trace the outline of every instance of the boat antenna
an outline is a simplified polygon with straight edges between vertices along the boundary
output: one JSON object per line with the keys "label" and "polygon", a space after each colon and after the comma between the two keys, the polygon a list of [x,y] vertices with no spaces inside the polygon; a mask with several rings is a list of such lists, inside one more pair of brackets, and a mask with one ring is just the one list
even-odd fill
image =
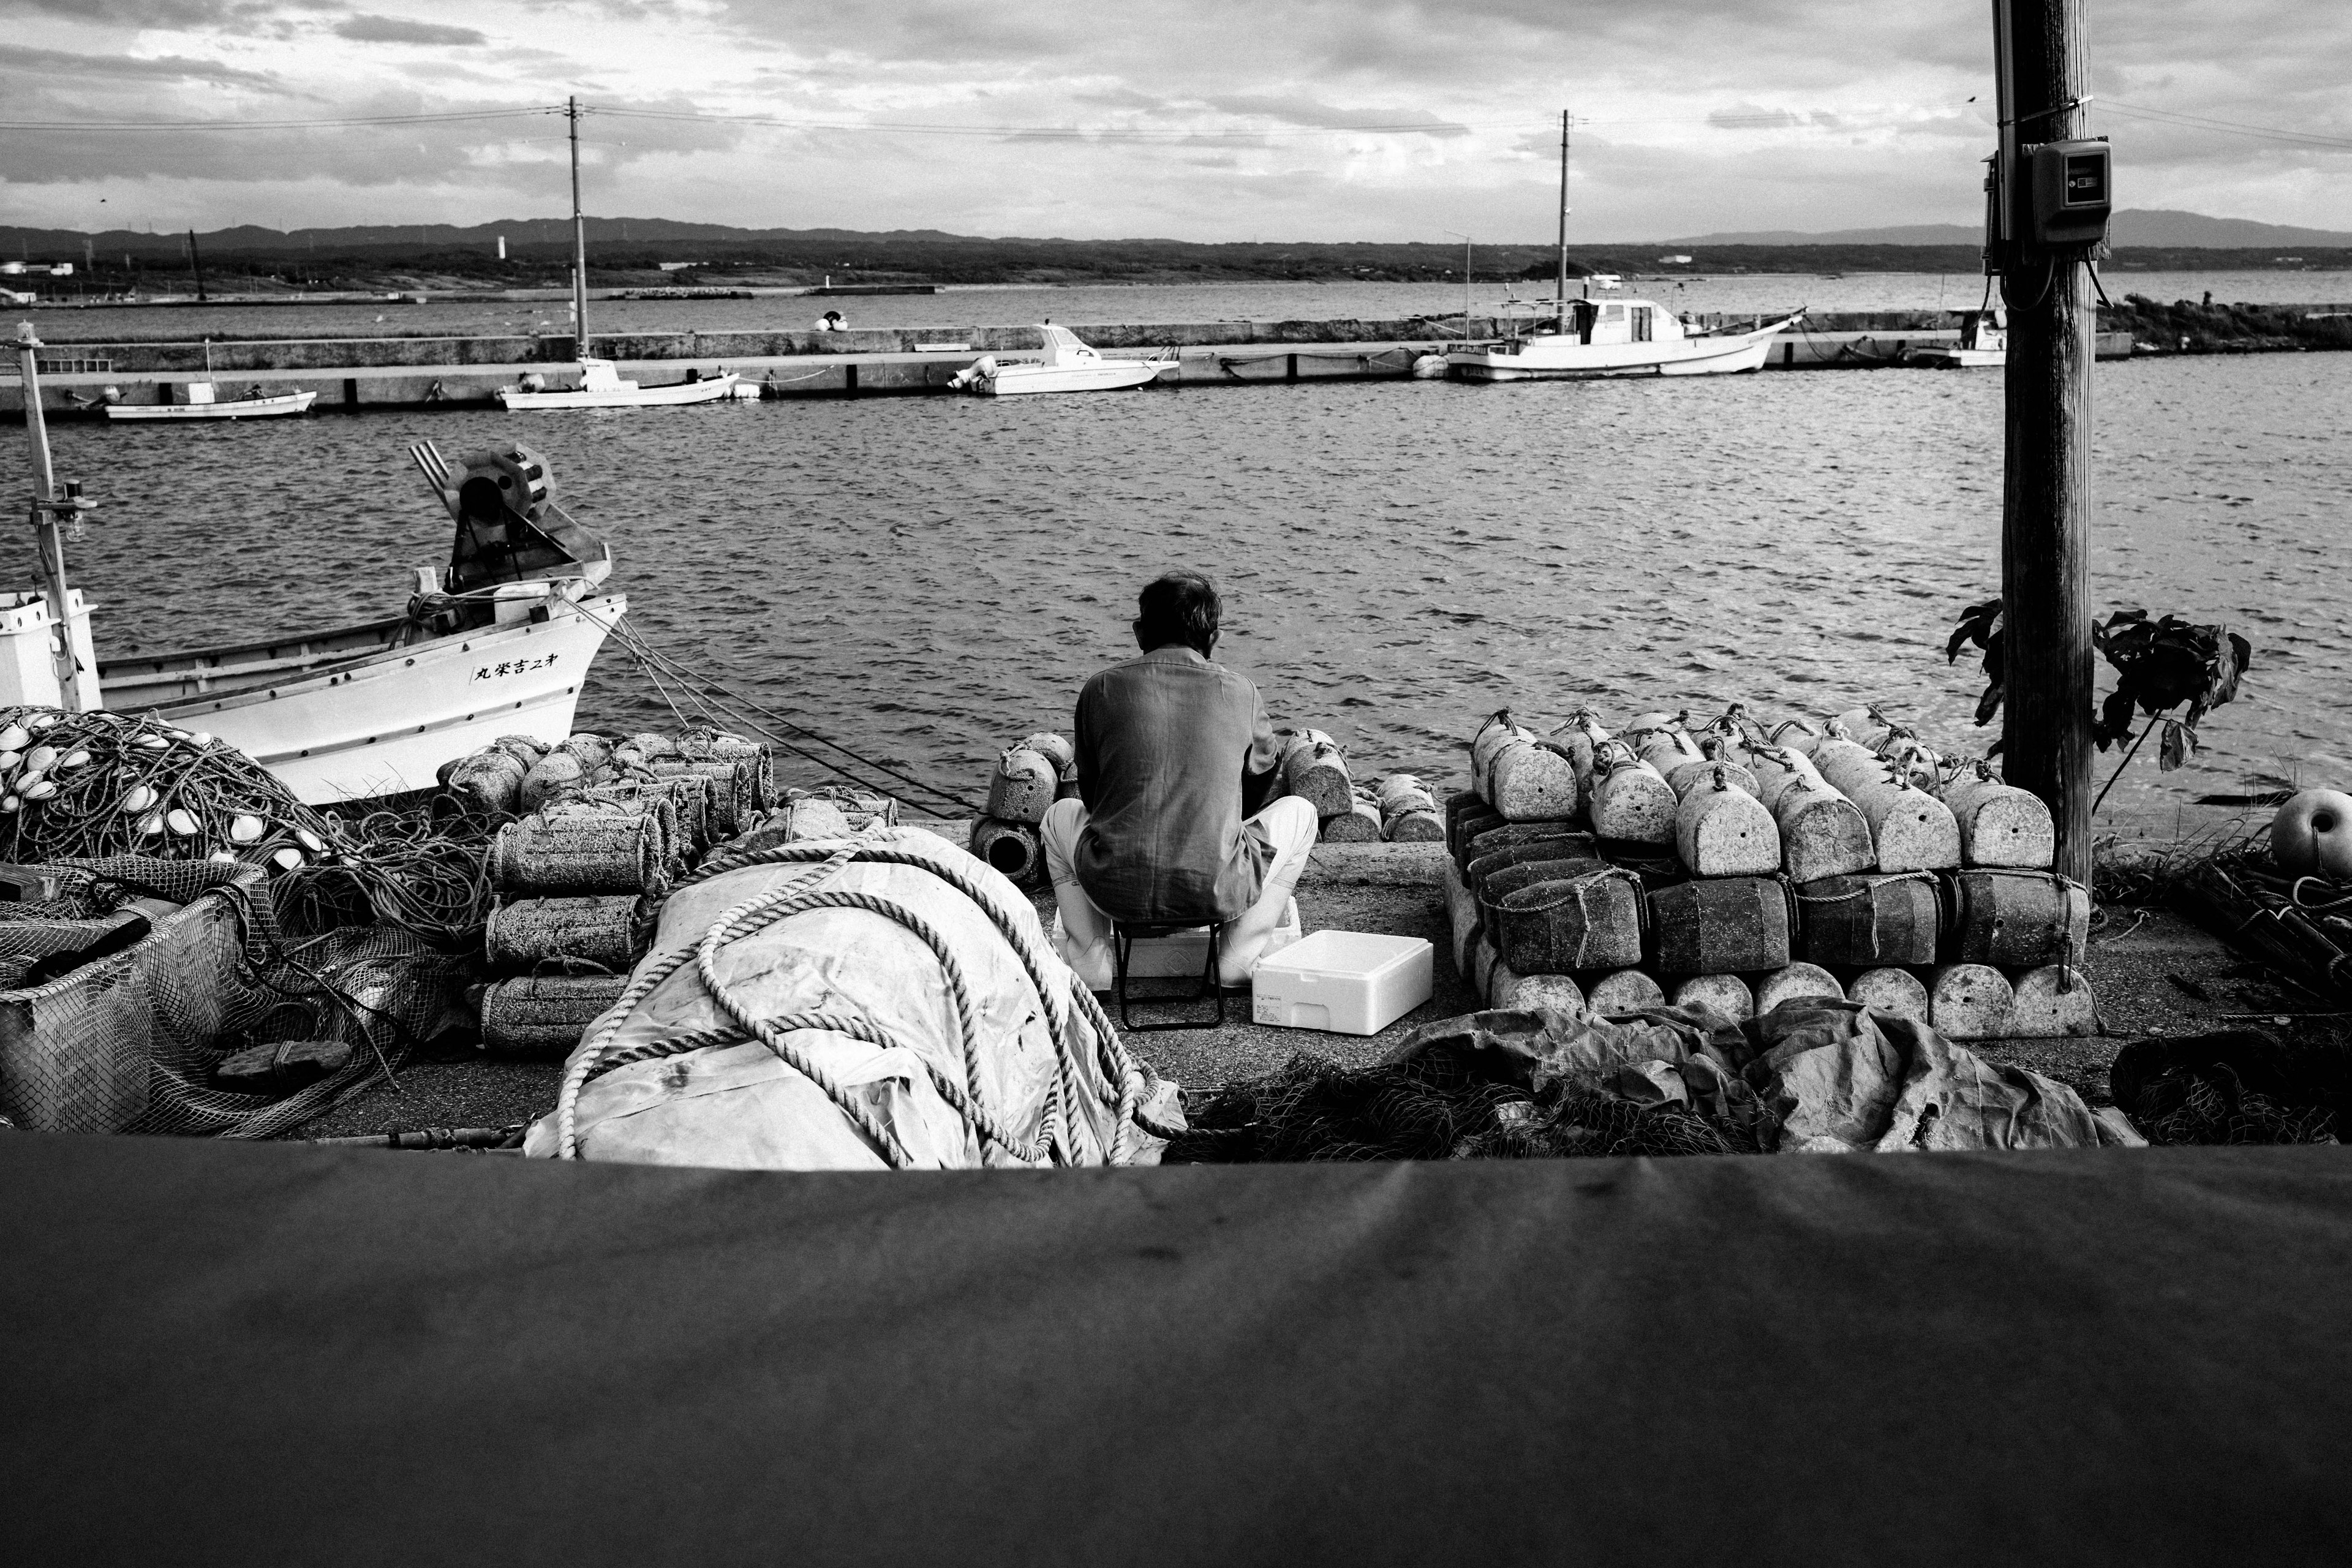
{"label": "boat antenna", "polygon": [[1558,225],[1557,307],[1560,320],[1565,321],[1566,288],[1569,266],[1566,236],[1569,214],[1569,182],[1571,114],[1564,108],[1561,116],[1559,208]]}
{"label": "boat antenna", "polygon": [[584,224],[581,198],[579,140],[580,108],[576,95],[568,98],[566,110],[569,130],[573,226],[575,233],[575,252],[573,274],[573,309],[576,353],[584,357],[589,350],[588,324],[585,318],[586,270]]}
{"label": "boat antenna", "polygon": [[38,351],[42,346],[30,322],[23,322],[16,337],[25,417],[32,455],[34,489],[30,510],[46,596],[56,634],[50,642],[53,667],[59,690],[59,705],[68,711],[85,711],[81,681],[78,679],[59,517],[94,510],[94,503],[82,500],[79,482],[71,482],[59,493],[47,433],[39,381]]}

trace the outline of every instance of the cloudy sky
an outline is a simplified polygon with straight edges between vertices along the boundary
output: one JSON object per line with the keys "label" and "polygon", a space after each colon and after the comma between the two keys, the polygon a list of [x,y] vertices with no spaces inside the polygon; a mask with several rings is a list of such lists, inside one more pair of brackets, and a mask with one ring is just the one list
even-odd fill
{"label": "cloudy sky", "polygon": [[[568,211],[562,121],[545,114],[418,119],[529,109],[583,97],[588,210],[768,226],[933,227],[976,234],[1246,239],[1539,239],[1550,234],[1559,109],[1577,113],[1572,235],[1590,240],[1655,238],[1717,230],[1978,221],[1978,161],[1990,147],[1990,52],[1987,0],[0,0],[0,221],[79,228],[478,221]],[[2352,228],[2352,5],[2326,0],[2091,0],[2095,129],[2116,139],[2121,205]],[[265,129],[90,129],[155,121],[312,121]],[[2252,135],[2193,120],[2295,133]]]}

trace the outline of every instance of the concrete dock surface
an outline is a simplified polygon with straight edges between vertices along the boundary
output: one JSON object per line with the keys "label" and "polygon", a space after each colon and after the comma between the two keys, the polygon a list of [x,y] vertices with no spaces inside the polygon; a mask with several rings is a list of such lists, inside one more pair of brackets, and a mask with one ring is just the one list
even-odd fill
{"label": "concrete dock surface", "polygon": [[[1305,930],[1334,929],[1424,937],[1437,949],[1432,1001],[1370,1038],[1250,1023],[1246,999],[1230,999],[1223,1026],[1127,1036],[1129,1046],[1158,1072],[1194,1089],[1270,1073],[1301,1050],[1349,1067],[1370,1064],[1414,1027],[1481,1006],[1453,963],[1441,884],[1444,853],[1438,845],[1326,845],[1318,848],[1297,892]],[[2095,1104],[2110,1103],[2107,1069],[2118,1047],[2132,1038],[2254,1026],[2310,1030],[2309,1003],[2231,952],[2222,942],[2170,910],[2112,906],[2093,931],[2084,969],[2098,999],[2105,1033],[2078,1038],[1969,1041],[1967,1047],[1993,1063],[2026,1068],[2074,1087]],[[562,1065],[554,1061],[501,1061],[476,1054],[463,1060],[412,1063],[395,1086],[374,1084],[289,1136],[299,1138],[371,1134],[438,1127],[502,1127],[551,1111]],[[1038,894],[1041,920],[1052,919],[1051,896]],[[2341,1020],[2317,1020],[2319,1029],[2336,1030]],[[952,840],[957,825],[940,824]]]}

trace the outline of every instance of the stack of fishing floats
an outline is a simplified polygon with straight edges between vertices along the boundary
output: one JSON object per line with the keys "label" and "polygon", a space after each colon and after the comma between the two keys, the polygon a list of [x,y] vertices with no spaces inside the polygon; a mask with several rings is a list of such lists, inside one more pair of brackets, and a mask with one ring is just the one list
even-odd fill
{"label": "stack of fishing floats", "polygon": [[651,942],[660,900],[677,877],[713,846],[761,829],[770,817],[771,770],[765,748],[735,735],[703,733],[674,737],[646,733],[620,740],[579,733],[552,747],[521,737],[506,737],[446,768],[445,786],[487,811],[521,814],[500,826],[490,845],[487,866],[499,900],[485,928],[485,957],[499,979],[483,991],[482,1026],[486,1048],[503,1056],[562,1056],[576,1047],[584,1028],[616,1000],[631,968]]}
{"label": "stack of fishing floats", "polygon": [[1344,749],[1327,733],[1311,728],[1276,731],[1281,747],[1280,794],[1305,799],[1317,810],[1322,842],[1435,841],[1444,837],[1444,819],[1434,796],[1414,774],[1396,773],[1361,784],[1354,781]]}
{"label": "stack of fishing floats", "polygon": [[1047,810],[1056,799],[1077,794],[1074,747],[1068,739],[1055,732],[1037,732],[1004,750],[989,776],[986,812],[973,826],[970,846],[971,853],[1024,889],[1035,889],[1045,886],[1046,873],[1040,828]]}
{"label": "stack of fishing floats", "polygon": [[1984,763],[1950,763],[1870,709],[1815,725],[1796,720],[1767,736],[1738,708],[1707,723],[1653,712],[1613,735],[1589,711],[1542,731],[1496,713],[1471,742],[1472,791],[1446,802],[1447,893],[1458,968],[1490,1005],[1606,1015],[1697,1001],[1740,1019],[1803,995],[1837,996],[1929,1023],[1953,1039],[2092,1034],[2098,1026],[2093,995],[2079,972],[2091,910],[2086,889],[2053,874],[2054,836],[2047,807],[2034,795],[2000,783]]}

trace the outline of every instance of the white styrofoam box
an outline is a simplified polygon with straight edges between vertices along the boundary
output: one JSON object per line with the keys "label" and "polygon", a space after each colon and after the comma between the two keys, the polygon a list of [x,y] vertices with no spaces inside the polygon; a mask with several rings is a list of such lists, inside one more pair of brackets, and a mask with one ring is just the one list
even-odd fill
{"label": "white styrofoam box", "polygon": [[[1210,928],[1203,926],[1176,932],[1163,938],[1139,938],[1131,944],[1129,973],[1131,978],[1198,978],[1205,970]],[[1298,942],[1303,935],[1296,899],[1289,900],[1283,917],[1262,952],[1259,963]]]}
{"label": "white styrofoam box", "polygon": [[1260,963],[1254,973],[1253,1019],[1255,1023],[1370,1037],[1432,997],[1433,986],[1433,946],[1422,938],[1325,930],[1302,939],[1278,956]]}

